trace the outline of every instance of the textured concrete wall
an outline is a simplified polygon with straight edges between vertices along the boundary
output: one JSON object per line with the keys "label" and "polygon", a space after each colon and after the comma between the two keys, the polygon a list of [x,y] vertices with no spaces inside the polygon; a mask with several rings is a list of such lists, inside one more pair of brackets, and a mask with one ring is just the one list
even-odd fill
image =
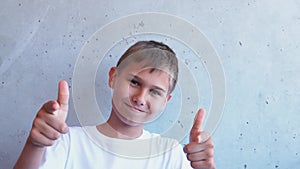
{"label": "textured concrete wall", "polygon": [[[213,137],[215,144],[215,155],[218,169],[242,169],[273,168],[296,169],[300,164],[300,79],[298,74],[300,70],[300,32],[300,4],[297,0],[275,1],[262,0],[236,1],[176,1],[172,0],[158,1],[85,1],[11,1],[5,0],[0,2],[0,120],[1,131],[0,148],[0,168],[7,169],[12,167],[20,152],[28,135],[32,120],[40,107],[45,101],[56,98],[57,83],[61,79],[66,79],[71,85],[73,72],[77,57],[82,47],[89,37],[102,26],[120,17],[139,12],[163,12],[175,15],[183,18],[195,25],[205,34],[217,51],[224,68],[226,79],[226,102],[223,117]],[[70,125],[80,125],[72,106],[67,120]],[[203,94],[203,102],[198,106],[209,108],[210,94]],[[170,121],[163,125],[155,125],[148,128],[158,131],[163,127],[170,126]],[[103,82],[99,80],[95,83],[100,93]],[[185,59],[186,64],[195,64],[194,60]],[[116,61],[113,59],[107,62],[113,65]],[[103,106],[110,107],[107,99]],[[167,110],[174,111],[177,107],[171,107]],[[200,69],[202,64],[200,60],[198,64]],[[179,53],[184,54],[183,50],[179,49]],[[101,94],[96,97],[101,100]]]}

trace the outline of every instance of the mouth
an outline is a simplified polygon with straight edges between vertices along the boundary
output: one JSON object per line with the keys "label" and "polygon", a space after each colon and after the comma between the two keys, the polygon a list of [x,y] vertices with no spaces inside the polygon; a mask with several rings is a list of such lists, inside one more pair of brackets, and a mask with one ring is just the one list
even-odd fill
{"label": "mouth", "polygon": [[133,106],[127,103],[124,104],[132,110],[136,112],[146,113],[147,112],[139,108]]}

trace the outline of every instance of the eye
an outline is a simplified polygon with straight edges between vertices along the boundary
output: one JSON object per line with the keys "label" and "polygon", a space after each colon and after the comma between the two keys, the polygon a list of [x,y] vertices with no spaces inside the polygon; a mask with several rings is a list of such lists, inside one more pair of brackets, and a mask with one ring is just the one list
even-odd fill
{"label": "eye", "polygon": [[152,89],[151,88],[150,93],[154,95],[161,96],[161,92],[157,91],[159,90]]}
{"label": "eye", "polygon": [[139,86],[139,82],[133,79],[131,81],[130,79],[130,84],[133,86]]}

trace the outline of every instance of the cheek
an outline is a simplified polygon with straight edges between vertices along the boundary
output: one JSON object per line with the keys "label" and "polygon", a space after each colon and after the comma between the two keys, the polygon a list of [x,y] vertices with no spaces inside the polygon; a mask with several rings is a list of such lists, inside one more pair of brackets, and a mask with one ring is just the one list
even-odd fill
{"label": "cheek", "polygon": [[128,95],[130,94],[128,85],[125,83],[118,83],[116,87],[115,85],[114,91],[113,91],[115,96],[117,96],[121,98],[126,97],[130,96]]}
{"label": "cheek", "polygon": [[154,99],[154,101],[152,103],[152,109],[157,112],[159,112],[163,110],[165,108],[166,104],[166,100],[162,98],[160,99]]}

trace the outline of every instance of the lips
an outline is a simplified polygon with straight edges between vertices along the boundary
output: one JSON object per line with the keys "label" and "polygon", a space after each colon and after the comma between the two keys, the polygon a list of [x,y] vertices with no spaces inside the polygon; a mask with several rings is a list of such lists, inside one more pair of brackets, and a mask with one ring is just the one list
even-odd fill
{"label": "lips", "polygon": [[135,110],[141,112],[146,112],[144,111],[134,107],[131,107]]}
{"label": "lips", "polygon": [[133,106],[129,104],[125,103],[126,107],[127,106],[132,110],[136,112],[140,112],[144,113],[147,112],[139,108]]}

